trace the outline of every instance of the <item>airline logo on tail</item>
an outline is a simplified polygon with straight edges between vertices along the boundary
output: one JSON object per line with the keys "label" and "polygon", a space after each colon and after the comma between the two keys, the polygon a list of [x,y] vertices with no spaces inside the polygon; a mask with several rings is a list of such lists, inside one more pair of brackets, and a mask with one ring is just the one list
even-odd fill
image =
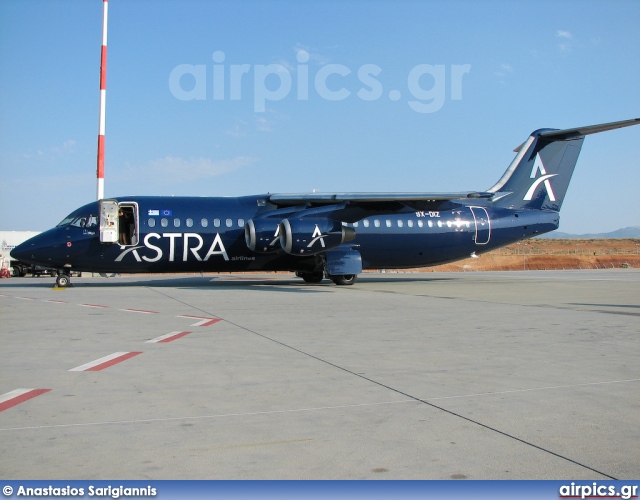
{"label": "airline logo on tail", "polygon": [[[551,185],[550,179],[559,174],[549,174],[548,175],[538,152],[536,156],[530,177],[532,179],[536,179],[523,198],[524,201],[531,201],[534,193],[539,186],[543,184],[548,196],[551,201],[557,201]],[[538,172],[539,170],[541,177],[537,178]]]}

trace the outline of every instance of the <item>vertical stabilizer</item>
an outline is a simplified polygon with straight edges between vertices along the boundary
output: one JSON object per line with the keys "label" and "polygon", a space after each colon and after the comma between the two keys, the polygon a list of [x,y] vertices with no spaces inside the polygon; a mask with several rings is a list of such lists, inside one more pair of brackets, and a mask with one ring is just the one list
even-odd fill
{"label": "vertical stabilizer", "polygon": [[490,200],[498,206],[509,208],[517,208],[559,211],[568,188],[585,136],[591,134],[633,125],[640,124],[640,118],[618,122],[563,130],[541,129],[532,133],[526,142],[516,149],[517,155],[501,179],[487,191],[495,194]]}

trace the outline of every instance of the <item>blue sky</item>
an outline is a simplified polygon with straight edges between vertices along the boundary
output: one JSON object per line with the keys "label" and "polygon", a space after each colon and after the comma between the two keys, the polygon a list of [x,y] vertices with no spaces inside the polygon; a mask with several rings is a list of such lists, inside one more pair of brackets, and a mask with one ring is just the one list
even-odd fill
{"label": "blue sky", "polygon": [[[565,128],[640,117],[640,1],[422,1],[247,1],[109,0],[105,195],[167,195],[230,196],[268,192],[337,191],[454,191],[487,189],[500,177],[515,154],[511,151],[536,128]],[[95,199],[102,0],[2,0],[0,12],[0,230],[45,230],[76,208]],[[561,230],[574,233],[602,232],[639,224],[640,126],[587,137],[561,215]]]}

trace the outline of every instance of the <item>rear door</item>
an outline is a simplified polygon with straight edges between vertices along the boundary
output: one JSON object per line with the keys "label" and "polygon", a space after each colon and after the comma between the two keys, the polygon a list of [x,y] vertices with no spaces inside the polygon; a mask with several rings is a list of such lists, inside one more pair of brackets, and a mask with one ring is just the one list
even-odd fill
{"label": "rear door", "polygon": [[488,212],[484,207],[469,207],[474,217],[476,231],[475,232],[475,243],[478,245],[484,245],[489,242],[491,235],[491,224]]}

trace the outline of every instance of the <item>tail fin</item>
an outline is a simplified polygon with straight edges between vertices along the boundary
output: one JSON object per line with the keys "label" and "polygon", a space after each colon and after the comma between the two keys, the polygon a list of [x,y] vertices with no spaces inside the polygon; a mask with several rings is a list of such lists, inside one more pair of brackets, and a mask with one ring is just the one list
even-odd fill
{"label": "tail fin", "polygon": [[490,200],[499,206],[510,208],[522,208],[559,211],[564,198],[585,137],[587,135],[623,127],[640,124],[640,119],[633,119],[605,124],[561,130],[549,129],[541,129],[532,133],[526,142],[516,149],[517,154],[509,167],[500,180],[487,191],[494,194]]}

